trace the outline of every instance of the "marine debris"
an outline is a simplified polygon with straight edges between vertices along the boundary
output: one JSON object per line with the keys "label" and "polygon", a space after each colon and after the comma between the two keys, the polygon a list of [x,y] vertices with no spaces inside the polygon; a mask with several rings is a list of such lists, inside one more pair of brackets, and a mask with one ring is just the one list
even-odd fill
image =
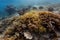
{"label": "marine debris", "polygon": [[[14,17],[4,22],[3,22],[6,26],[6,28],[4,32],[3,31],[4,36],[4,40],[58,40],[57,32],[60,32],[60,15],[52,13],[53,12],[45,11],[40,11],[32,10],[28,12],[23,15],[16,17]],[[1,27],[3,27],[2,24]],[[5,26],[4,25],[4,27],[5,27]]]}

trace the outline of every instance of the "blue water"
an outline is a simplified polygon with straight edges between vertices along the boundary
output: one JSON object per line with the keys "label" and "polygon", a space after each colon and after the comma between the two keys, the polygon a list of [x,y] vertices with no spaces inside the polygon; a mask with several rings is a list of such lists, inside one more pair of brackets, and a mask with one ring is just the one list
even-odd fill
{"label": "blue water", "polygon": [[51,4],[60,3],[60,0],[0,0],[0,17],[4,17],[8,15],[5,11],[6,10],[4,10],[7,5],[15,5],[13,6],[18,7],[30,5],[46,5]]}

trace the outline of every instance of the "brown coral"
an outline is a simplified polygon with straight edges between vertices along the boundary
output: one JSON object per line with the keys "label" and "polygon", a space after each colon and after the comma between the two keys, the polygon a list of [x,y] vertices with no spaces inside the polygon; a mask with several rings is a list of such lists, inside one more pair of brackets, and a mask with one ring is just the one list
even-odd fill
{"label": "brown coral", "polygon": [[[14,18],[16,19],[12,21],[11,25],[8,26],[10,27],[7,27],[5,32],[3,33],[5,33],[4,40],[58,40],[54,38],[58,37],[57,36],[56,31],[58,31],[59,30],[60,32],[60,15],[56,14],[51,13],[53,12],[41,11],[32,11],[25,13],[25,14],[20,16],[16,18]],[[13,19],[13,18],[12,17],[12,19]],[[11,21],[11,20],[10,19],[10,21]],[[27,36],[28,35],[30,36]],[[30,38],[29,39],[29,37],[30,37]]]}

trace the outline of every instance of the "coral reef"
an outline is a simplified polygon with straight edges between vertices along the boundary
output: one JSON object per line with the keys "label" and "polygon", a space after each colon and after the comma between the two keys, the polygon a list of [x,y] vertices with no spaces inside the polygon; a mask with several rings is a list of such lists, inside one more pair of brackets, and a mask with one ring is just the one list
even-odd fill
{"label": "coral reef", "polygon": [[32,11],[28,12],[23,15],[16,17],[14,17],[8,20],[8,22],[7,20],[5,24],[7,25],[5,31],[3,32],[4,34],[4,40],[58,40],[57,37],[58,39],[57,32],[56,31],[60,32],[60,15],[52,13],[53,12],[45,11]]}

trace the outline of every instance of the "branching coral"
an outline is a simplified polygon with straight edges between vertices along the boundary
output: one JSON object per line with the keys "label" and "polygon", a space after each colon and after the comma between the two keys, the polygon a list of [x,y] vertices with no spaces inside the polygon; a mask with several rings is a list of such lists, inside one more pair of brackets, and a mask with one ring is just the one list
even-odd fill
{"label": "branching coral", "polygon": [[[52,12],[42,11],[32,11],[25,13],[25,14],[20,16],[16,18],[12,18],[13,21],[12,22],[11,25],[10,25],[7,27],[5,33],[4,31],[5,37],[4,35],[4,40],[58,40],[56,38],[57,36],[56,31],[58,31],[59,30],[60,32],[60,15],[53,14]],[[13,19],[14,19],[15,20],[13,20]],[[11,20],[10,19],[10,21],[11,21]]]}

